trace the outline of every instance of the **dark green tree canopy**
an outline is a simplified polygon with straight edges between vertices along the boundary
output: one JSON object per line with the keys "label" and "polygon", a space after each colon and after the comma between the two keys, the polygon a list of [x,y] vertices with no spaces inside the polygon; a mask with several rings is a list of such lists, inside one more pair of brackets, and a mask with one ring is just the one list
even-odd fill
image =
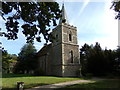
{"label": "dark green tree canopy", "polygon": [[37,51],[32,43],[28,43],[24,45],[21,49],[20,53],[18,55],[18,61],[14,68],[13,72],[16,73],[24,73],[25,71],[30,72],[30,70],[35,70],[37,65],[36,53]]}
{"label": "dark green tree canopy", "polygon": [[[18,55],[20,60],[23,60],[31,57],[32,55],[33,54],[34,54],[38,51],[35,49],[35,45],[34,47],[32,43],[27,43],[29,44],[25,44],[21,49],[20,53]],[[30,55],[30,56],[29,57],[29,55]]]}
{"label": "dark green tree canopy", "polygon": [[120,20],[120,0],[115,0],[111,3],[113,3],[111,7],[112,9],[113,7],[113,9],[117,14],[115,17],[115,18]]}
{"label": "dark green tree canopy", "polygon": [[[83,75],[87,75],[87,73],[91,73],[96,76],[103,75],[107,74],[105,73],[110,73],[115,71],[116,69],[116,63],[115,59],[118,57],[115,57],[115,53],[119,51],[114,52],[116,51],[114,51],[105,49],[106,50],[103,50],[98,42],[96,42],[96,43],[93,47],[93,45],[84,44],[80,50],[80,57],[82,58],[80,58],[82,69],[82,73]],[[117,66],[118,68],[118,65]]]}
{"label": "dark green tree canopy", "polygon": [[[19,27],[22,27],[23,30],[22,31],[26,38],[27,42],[32,42],[35,38],[38,42],[42,42],[41,41],[40,33],[41,34],[43,35],[46,42],[51,41],[52,36],[49,32],[51,28],[49,27],[54,26],[56,26],[56,20],[60,18],[61,16],[61,11],[57,2],[35,2],[31,1],[33,2],[2,2],[2,10],[0,10],[2,18],[4,19],[6,23],[5,23],[7,31],[8,32],[1,32],[3,36],[7,37],[8,41],[9,39],[14,40],[18,38],[18,36],[17,35],[19,31]],[[23,21],[24,23],[25,24],[21,24],[20,21]]]}
{"label": "dark green tree canopy", "polygon": [[12,68],[15,62],[17,62],[17,55],[13,54],[9,54],[6,49],[5,51],[3,47],[1,50],[0,48],[0,52],[2,52],[2,73],[8,73],[12,72]]}

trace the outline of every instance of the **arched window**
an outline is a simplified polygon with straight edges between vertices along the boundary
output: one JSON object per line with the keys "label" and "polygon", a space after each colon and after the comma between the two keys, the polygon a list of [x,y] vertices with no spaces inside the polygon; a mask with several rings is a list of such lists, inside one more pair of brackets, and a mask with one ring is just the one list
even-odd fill
{"label": "arched window", "polygon": [[58,35],[56,35],[56,42],[58,42]]}
{"label": "arched window", "polygon": [[70,54],[70,63],[73,63],[73,51],[71,49]]}
{"label": "arched window", "polygon": [[58,39],[58,35],[56,35],[56,39]]}
{"label": "arched window", "polygon": [[72,41],[72,36],[73,35],[69,34],[69,41]]}
{"label": "arched window", "polygon": [[68,35],[69,41],[72,41],[72,35],[71,30]]}

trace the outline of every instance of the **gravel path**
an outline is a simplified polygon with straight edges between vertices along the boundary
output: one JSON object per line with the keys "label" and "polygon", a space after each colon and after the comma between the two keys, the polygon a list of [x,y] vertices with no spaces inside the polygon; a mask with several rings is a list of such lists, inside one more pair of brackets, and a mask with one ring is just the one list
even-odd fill
{"label": "gravel path", "polygon": [[35,87],[28,89],[24,89],[27,90],[36,90],[37,88],[37,90],[41,88],[47,88],[45,89],[50,88],[52,89],[59,88],[67,86],[76,84],[81,83],[89,82],[94,81],[103,80],[105,79],[97,78],[93,78],[89,80],[80,80],[70,81],[59,83],[54,84],[46,85]]}

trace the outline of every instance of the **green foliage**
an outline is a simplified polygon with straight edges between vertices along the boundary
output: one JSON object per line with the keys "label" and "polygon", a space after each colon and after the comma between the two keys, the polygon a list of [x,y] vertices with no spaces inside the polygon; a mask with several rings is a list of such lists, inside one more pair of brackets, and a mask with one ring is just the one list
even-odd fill
{"label": "green foliage", "polygon": [[17,56],[14,54],[10,55],[12,54],[8,54],[6,50],[2,49],[1,48],[2,52],[2,72],[5,73],[11,73],[15,63],[17,62]]}
{"label": "green foliage", "polygon": [[80,50],[81,50],[80,53],[81,57],[82,73],[84,76],[88,73],[93,73],[91,74],[99,76],[101,75],[105,75],[107,73],[115,71],[115,61],[116,63],[115,59],[116,59],[115,53],[116,53],[115,51],[104,49],[106,50],[102,50],[100,44],[98,43],[96,43],[94,47],[93,45],[89,46],[88,44],[84,44]]}
{"label": "green foliage", "polygon": [[42,69],[39,68],[35,69],[35,70],[33,75],[38,76],[44,76],[45,74],[45,73]]}
{"label": "green foliage", "polygon": [[113,9],[116,13],[117,13],[115,18],[120,20],[120,0],[114,0],[112,3],[111,9],[112,7]]}
{"label": "green foliage", "polygon": [[14,68],[14,73],[25,73],[26,70],[26,73],[30,73],[30,71],[34,71],[32,70],[36,69],[37,63],[37,58],[35,57],[36,53],[36,50],[34,46],[32,45],[34,44],[29,43],[27,44],[25,44],[21,49],[20,53],[18,55],[18,61],[15,67]]}
{"label": "green foliage", "polygon": [[[51,41],[52,36],[51,35],[49,32],[51,28],[49,27],[54,26],[56,26],[56,20],[60,18],[61,16],[61,12],[59,8],[59,6],[57,2],[37,2],[33,1],[27,2],[7,2],[3,1],[2,4],[2,10],[0,11],[2,15],[1,15],[3,19],[4,19],[6,23],[5,23],[7,31],[8,32],[2,32],[2,33],[8,40],[10,39],[14,40],[18,38],[17,33],[18,35],[19,29],[19,27],[22,27],[23,31],[22,31],[26,38],[27,42],[32,42],[36,37],[36,39],[39,43],[41,40],[40,34],[42,34],[43,35],[46,42]],[[21,25],[20,23],[21,20],[25,23]]]}
{"label": "green foliage", "polygon": [[93,74],[91,73],[86,73],[86,78],[90,79],[91,78],[93,77]]}
{"label": "green foliage", "polygon": [[115,69],[118,73],[119,77],[120,75],[120,47],[119,45],[116,51],[116,55],[115,64]]}

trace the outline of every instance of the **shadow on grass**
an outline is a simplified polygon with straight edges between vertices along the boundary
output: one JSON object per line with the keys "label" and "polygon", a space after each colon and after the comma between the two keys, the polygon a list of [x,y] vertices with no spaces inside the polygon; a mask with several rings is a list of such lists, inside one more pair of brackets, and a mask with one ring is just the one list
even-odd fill
{"label": "shadow on grass", "polygon": [[[8,78],[21,77],[36,77],[40,76],[49,77],[59,77],[61,76],[56,76],[48,75],[50,76],[44,75],[38,75],[26,74],[2,74],[2,78]],[[61,78],[65,78],[67,77],[63,77]],[[69,76],[68,78],[70,78]],[[76,76],[75,78],[77,78]]]}
{"label": "shadow on grass", "polygon": [[8,78],[21,77],[33,77],[31,76],[35,77],[33,75],[27,74],[2,74],[2,78]]}
{"label": "shadow on grass", "polygon": [[[40,83],[36,84],[32,84],[24,85],[24,89],[28,89],[34,87],[46,85],[50,85],[48,84],[43,83]],[[16,88],[12,88],[2,87],[2,90],[17,90],[17,86],[15,85],[14,87]]]}
{"label": "shadow on grass", "polygon": [[75,88],[78,89],[76,88],[83,89],[87,90],[85,89],[90,90],[95,90],[99,88],[103,89],[107,89],[108,88],[114,90],[111,88],[116,88],[117,90],[120,89],[120,79],[116,79],[118,80],[103,80],[94,82],[86,83],[81,83],[69,86],[67,86],[63,88],[55,89],[57,90],[66,89],[70,88],[69,89]]}
{"label": "shadow on grass", "polygon": [[49,84],[41,83],[37,84],[33,84],[25,85],[25,89],[34,87],[46,85],[50,85]]}

